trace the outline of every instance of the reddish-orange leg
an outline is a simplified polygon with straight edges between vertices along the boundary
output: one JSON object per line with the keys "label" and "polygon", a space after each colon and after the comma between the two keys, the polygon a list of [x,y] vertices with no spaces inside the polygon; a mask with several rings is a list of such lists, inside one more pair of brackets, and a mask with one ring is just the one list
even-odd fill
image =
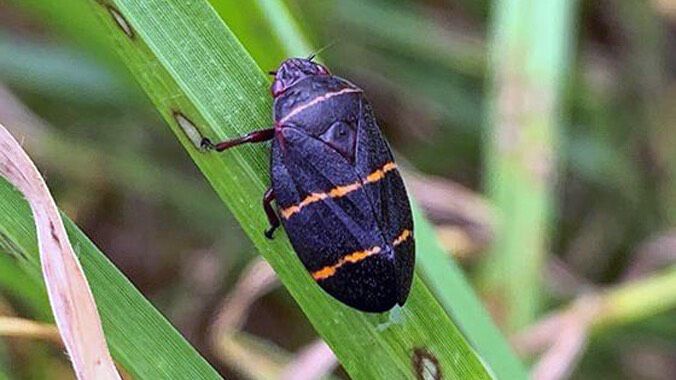
{"label": "reddish-orange leg", "polygon": [[[270,129],[257,130],[235,139],[223,141],[215,144],[207,138],[203,138],[201,144],[202,148],[210,150],[214,150],[221,152],[227,149],[246,143],[254,143],[268,141],[274,137],[274,128],[268,128]],[[270,226],[271,227],[263,232],[268,239],[272,239],[274,231],[280,226],[280,221],[271,204],[275,197],[272,187],[265,192],[263,199],[263,207],[268,219]]]}

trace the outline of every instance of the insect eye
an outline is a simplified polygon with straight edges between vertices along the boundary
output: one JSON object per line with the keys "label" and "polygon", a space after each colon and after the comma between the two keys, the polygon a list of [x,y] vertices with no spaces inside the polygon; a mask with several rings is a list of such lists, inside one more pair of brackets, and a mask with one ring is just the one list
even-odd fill
{"label": "insect eye", "polygon": [[351,126],[343,121],[339,121],[332,124],[323,134],[319,136],[321,140],[330,146],[346,158],[351,163],[354,159],[354,149],[356,137],[356,133]]}

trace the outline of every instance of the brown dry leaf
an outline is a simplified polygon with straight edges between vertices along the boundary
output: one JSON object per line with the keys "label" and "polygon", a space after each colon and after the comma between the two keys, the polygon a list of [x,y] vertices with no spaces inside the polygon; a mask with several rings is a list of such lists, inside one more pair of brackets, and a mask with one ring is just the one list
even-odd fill
{"label": "brown dry leaf", "polygon": [[74,370],[78,379],[121,379],[108,350],[94,299],[82,269],[68,238],[57,208],[42,177],[30,159],[18,143],[1,124],[0,126],[0,173],[22,193],[30,205],[36,224],[42,270],[50,302],[60,334],[70,356]]}

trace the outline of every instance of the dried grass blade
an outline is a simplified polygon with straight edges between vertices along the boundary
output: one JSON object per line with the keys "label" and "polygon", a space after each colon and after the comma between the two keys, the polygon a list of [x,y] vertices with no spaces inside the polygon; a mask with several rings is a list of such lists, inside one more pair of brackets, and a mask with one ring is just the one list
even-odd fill
{"label": "dried grass blade", "polygon": [[42,177],[33,163],[18,143],[1,124],[0,126],[0,173],[22,193],[30,205],[36,225],[42,270],[50,302],[60,334],[72,361],[73,367],[78,379],[120,379],[107,347],[100,319],[94,299],[81,266],[70,243],[57,208]]}

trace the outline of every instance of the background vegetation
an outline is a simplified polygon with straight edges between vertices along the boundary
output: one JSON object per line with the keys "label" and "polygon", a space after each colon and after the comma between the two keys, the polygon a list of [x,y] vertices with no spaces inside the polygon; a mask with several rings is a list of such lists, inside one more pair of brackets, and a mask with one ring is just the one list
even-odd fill
{"label": "background vegetation", "polygon": [[[249,68],[274,69],[287,55],[305,55],[329,43],[321,58],[336,73],[363,87],[374,105],[381,127],[408,171],[407,185],[435,226],[428,231],[418,257],[437,250],[434,234],[462,268],[503,332],[536,377],[557,376],[667,379],[676,372],[676,270],[676,53],[676,11],[669,1],[558,1],[326,0],[250,1],[213,0],[209,2],[252,58]],[[152,70],[128,69],[130,58],[115,51],[118,47],[88,1],[70,0],[57,5],[37,0],[0,1],[0,121],[19,139],[45,175],[59,206],[223,377],[272,378],[287,375],[348,377],[319,339],[312,324],[336,348],[315,321],[322,309],[300,308],[256,252],[273,255],[273,249],[252,244],[247,235],[261,225],[241,223],[242,208],[230,214],[172,134],[136,79]],[[51,338],[22,329],[11,331],[5,317],[51,322],[31,251],[30,222],[4,217],[0,237],[0,378],[73,378],[62,348]],[[177,348],[166,355],[194,355],[132,287],[122,280],[81,233],[73,232],[72,238],[92,255],[90,267],[98,268],[92,286],[114,277],[120,299],[105,297],[112,306],[131,299],[132,307],[104,316],[121,332],[111,345],[114,356],[131,375],[141,377],[145,370],[127,349],[145,350],[135,326],[124,334],[126,312],[141,314],[138,324],[149,323]],[[456,268],[442,261],[425,263],[424,281],[453,321],[445,332],[459,328],[483,358],[506,358],[490,365],[521,372],[505,352],[484,353],[482,342],[501,342],[483,321],[473,332],[464,322],[484,314],[471,311],[474,300],[462,281],[443,282],[444,277],[460,278]],[[7,216],[26,210],[3,181],[0,196]],[[230,177],[220,195],[261,189]],[[265,148],[243,154],[247,168],[265,167]],[[210,375],[208,367],[197,359],[192,366],[170,368]],[[291,290],[304,307],[308,300],[298,281]],[[348,316],[370,328],[387,322]],[[245,125],[211,131],[231,134],[254,127]],[[205,103],[224,104],[205,87]],[[264,104],[253,90],[241,102]],[[207,26],[182,24],[188,30],[206,30]],[[227,36],[213,45],[226,46]],[[275,269],[285,261],[270,260]],[[260,83],[260,98],[268,96]]]}

